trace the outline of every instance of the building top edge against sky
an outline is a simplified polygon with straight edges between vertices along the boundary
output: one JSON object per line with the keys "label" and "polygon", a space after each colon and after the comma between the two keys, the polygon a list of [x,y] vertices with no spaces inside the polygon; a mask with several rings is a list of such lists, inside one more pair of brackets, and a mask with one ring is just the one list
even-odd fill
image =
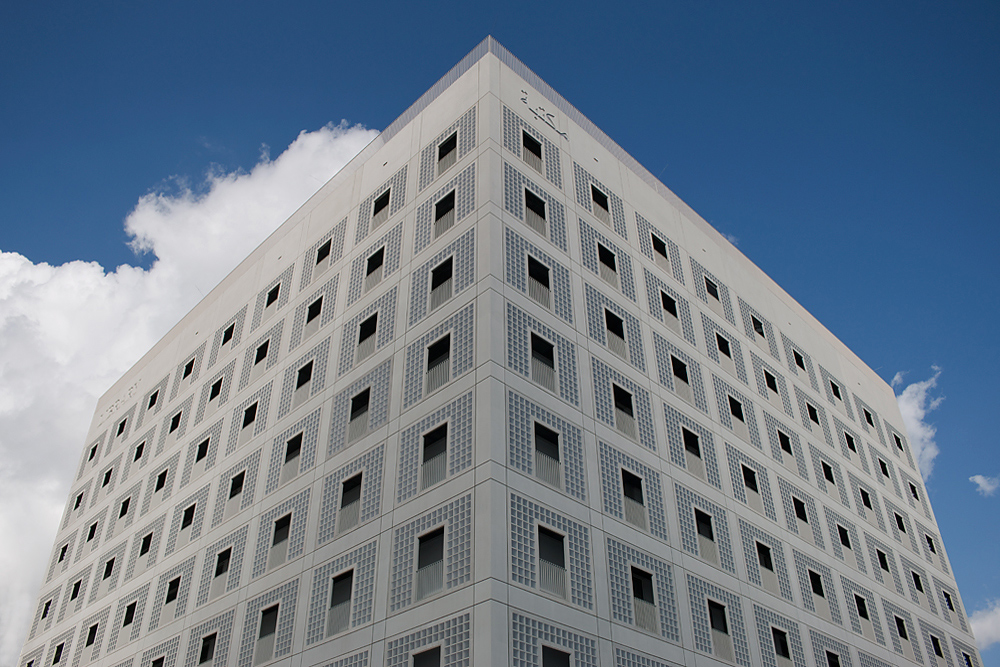
{"label": "building top edge against sky", "polygon": [[[558,127],[537,127],[564,141],[571,141],[571,135],[588,136],[627,169],[619,177],[625,186],[631,186],[629,201],[637,201],[641,193],[666,201],[676,212],[675,220],[652,220],[680,231],[682,220],[691,223],[703,236],[695,243],[683,243],[686,248],[703,247],[708,244],[725,253],[735,266],[713,268],[716,275],[736,269],[763,283],[769,293],[788,307],[789,318],[779,327],[794,335],[799,327],[820,332],[836,352],[853,360],[852,371],[883,388],[882,396],[865,398],[876,402],[881,415],[890,415],[901,430],[903,426],[893,391],[884,380],[808,311],[728,240],[550,86],[492,37],[488,36],[395,120],[375,139],[285,221],[209,293],[121,378],[110,387],[98,401],[92,430],[97,431],[133,398],[130,392],[144,382],[155,382],[152,376],[141,378],[136,376],[172,345],[186,339],[190,344],[205,333],[197,325],[220,297],[241,281],[251,279],[247,274],[260,269],[261,259],[271,256],[290,234],[308,232],[311,215],[329,205],[327,201],[349,179],[363,182],[368,189],[377,188],[394,166],[387,164],[375,176],[363,168],[371,157],[392,141],[404,141],[408,136],[413,144],[400,153],[405,160],[409,149],[419,150],[419,144],[430,140],[434,131],[424,132],[413,127],[414,119],[491,54],[496,58],[487,72],[480,67],[477,85],[484,89],[490,87],[489,77],[498,76],[502,87],[501,65],[532,87],[524,108],[539,110],[538,102],[543,101],[556,107],[551,119]],[[348,238],[355,221],[356,209],[348,214]],[[862,384],[845,377],[839,368],[841,380],[853,388]],[[648,207],[649,215],[663,206],[654,200]],[[216,319],[210,314],[204,325],[209,326]],[[334,206],[329,215],[342,215]],[[336,222],[327,218],[319,225]],[[187,354],[186,350],[177,349],[177,354]],[[169,363],[158,372],[171,369]],[[288,245],[296,248],[296,239]],[[612,161],[612,171],[618,170]],[[742,292],[748,285],[740,285]]]}

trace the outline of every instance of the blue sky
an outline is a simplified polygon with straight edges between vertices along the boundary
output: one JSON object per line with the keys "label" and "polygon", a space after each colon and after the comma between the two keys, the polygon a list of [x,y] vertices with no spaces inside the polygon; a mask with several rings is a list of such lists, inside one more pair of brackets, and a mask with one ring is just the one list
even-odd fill
{"label": "blue sky", "polygon": [[[924,419],[935,427],[938,448],[928,488],[968,611],[988,609],[1000,593],[1000,494],[982,496],[969,476],[1000,477],[996,426],[998,351],[990,340],[998,325],[1000,216],[1000,6],[996,2],[908,3],[632,3],[611,3],[402,3],[257,2],[7,3],[0,17],[0,251],[23,255],[32,271],[77,260],[99,263],[109,274],[122,263],[149,270],[156,253],[135,256],[125,224],[149,193],[197,201],[235,172],[251,173],[264,151],[276,158],[304,131],[317,132],[331,121],[381,130],[485,36],[492,34],[709,221],[888,381],[902,371],[904,386],[939,375],[927,398],[945,398]],[[14,443],[0,434],[0,477],[21,473]],[[25,413],[0,391],[0,424],[16,424]],[[62,504],[69,479],[56,474],[44,479]],[[1000,664],[1000,643],[984,653],[987,664]],[[84,437],[82,430],[65,445],[75,458]],[[369,135],[340,133],[361,147]],[[6,298],[3,267],[0,263],[0,304]],[[94,403],[80,400],[88,422]],[[1000,641],[1000,610],[993,625]]]}

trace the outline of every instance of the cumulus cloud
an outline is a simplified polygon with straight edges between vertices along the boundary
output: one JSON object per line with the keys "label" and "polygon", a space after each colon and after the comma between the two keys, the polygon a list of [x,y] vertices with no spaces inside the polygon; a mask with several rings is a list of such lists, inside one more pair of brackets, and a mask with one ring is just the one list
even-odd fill
{"label": "cumulus cloud", "polygon": [[977,474],[970,477],[969,481],[973,482],[977,487],[977,492],[986,497],[992,496],[1000,486],[1000,478],[996,477],[989,477]]}
{"label": "cumulus cloud", "polygon": [[[933,375],[925,380],[909,384],[896,396],[906,430],[909,435],[911,448],[917,460],[923,479],[927,480],[932,472],[934,461],[940,450],[935,441],[936,427],[926,421],[927,415],[938,407],[945,398],[941,396],[933,397],[930,391],[936,388],[942,369],[933,365]],[[895,389],[902,386],[905,373],[899,371],[890,382]]]}
{"label": "cumulus cloud", "polygon": [[1000,643],[1000,600],[994,600],[989,603],[987,608],[978,610],[971,614],[970,621],[976,640],[978,648],[983,651],[995,644]]}
{"label": "cumulus cloud", "polygon": [[195,190],[176,178],[170,193],[156,192],[142,196],[124,223],[132,249],[155,258],[148,270],[124,264],[111,271],[93,262],[76,261],[57,266],[34,262],[14,252],[0,252],[0,535],[4,536],[0,552],[0,664],[14,664],[25,638],[46,564],[97,398],[253,249],[378,134],[373,131],[341,124],[302,133],[273,161],[265,153],[250,172],[211,171]]}

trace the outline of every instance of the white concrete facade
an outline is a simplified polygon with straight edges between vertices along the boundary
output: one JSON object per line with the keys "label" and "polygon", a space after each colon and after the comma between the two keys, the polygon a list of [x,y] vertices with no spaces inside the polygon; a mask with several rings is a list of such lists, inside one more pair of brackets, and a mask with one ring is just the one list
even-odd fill
{"label": "white concrete facade", "polygon": [[652,667],[686,665],[981,665],[958,591],[891,389],[819,323],[689,208],[493,39],[486,39],[278,229],[100,399],[18,666],[56,664],[161,667],[200,665],[507,665]]}

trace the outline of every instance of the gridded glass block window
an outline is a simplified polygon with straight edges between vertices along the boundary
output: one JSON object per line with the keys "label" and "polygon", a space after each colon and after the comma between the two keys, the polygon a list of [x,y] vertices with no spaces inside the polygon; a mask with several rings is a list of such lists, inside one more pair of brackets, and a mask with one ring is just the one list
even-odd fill
{"label": "gridded glass block window", "polygon": [[539,567],[537,542],[540,524],[547,529],[551,528],[565,535],[568,553],[566,563],[569,576],[569,599],[572,604],[592,610],[594,599],[591,566],[590,539],[588,526],[573,521],[543,506],[512,493],[510,509],[511,541],[511,578],[515,583],[535,589],[539,587],[538,576]]}
{"label": "gridded glass block window", "polygon": [[170,399],[172,401],[178,396],[182,381],[192,385],[198,378],[203,361],[207,345],[207,341],[201,344],[196,350],[187,355],[181,363],[177,367],[174,374],[174,380],[171,392]]}
{"label": "gridded glass block window", "polygon": [[799,531],[798,526],[799,515],[804,511],[813,533],[813,541],[821,549],[825,548],[825,544],[820,526],[820,518],[815,506],[815,502],[810,495],[778,476],[778,484],[788,530],[798,535]]}
{"label": "gridded glass block window", "polygon": [[477,115],[477,107],[473,106],[432,141],[421,150],[420,159],[418,191],[422,191],[450,166],[459,161],[475,147],[477,143],[476,127]]}
{"label": "gridded glass block window", "polygon": [[867,574],[864,551],[860,536],[854,523],[825,505],[823,508],[834,554],[841,560],[847,560],[862,572]]}
{"label": "gridded glass block window", "polygon": [[[849,494],[839,462],[810,443],[809,450],[817,487],[822,491],[840,499],[841,503],[850,509]],[[828,488],[835,485],[836,491]]]}
{"label": "gridded glass block window", "polygon": [[93,478],[87,480],[83,485],[74,490],[71,496],[74,500],[67,504],[64,514],[64,518],[61,526],[61,530],[67,528],[73,519],[80,516],[87,509],[87,498],[90,491],[90,487],[95,480]]}
{"label": "gridded glass block window", "polygon": [[259,364],[264,364],[265,371],[270,371],[278,362],[283,330],[283,319],[278,322],[251,344],[247,348],[244,354],[244,361],[239,384],[239,390],[242,391],[249,384],[252,373]]}
{"label": "gridded glass block window", "polygon": [[113,422],[116,425],[113,430],[112,437],[107,444],[107,452],[109,454],[114,445],[114,440],[119,439],[124,440],[128,438],[133,425],[137,404],[133,404],[125,412],[118,415]]}
{"label": "gridded glass block window", "polygon": [[859,417],[858,420],[863,430],[867,433],[875,432],[878,435],[879,443],[884,446],[886,445],[885,437],[883,432],[879,415],[866,403],[858,396],[854,393],[854,398]]}
{"label": "gridded glass block window", "polygon": [[538,301],[547,308],[552,308],[557,316],[568,323],[573,324],[572,294],[569,270],[550,255],[509,228],[505,227],[505,241],[506,279],[509,284]]}
{"label": "gridded glass block window", "polygon": [[923,665],[923,658],[919,645],[918,636],[910,613],[883,597],[882,602],[885,614],[888,631],[895,652],[901,655],[905,655],[901,641],[909,642],[917,662]]}
{"label": "gridded glass block window", "polygon": [[[968,631],[962,607],[955,588],[950,585],[945,583],[936,577],[932,577],[933,584],[937,595],[937,599],[942,615],[947,621],[951,622],[950,618],[953,613],[956,616],[963,631]],[[899,591],[902,596],[902,590],[900,586]]]}
{"label": "gridded glass block window", "polygon": [[451,336],[449,380],[454,380],[472,368],[474,356],[474,301],[409,345],[407,349],[405,367],[403,408],[407,408],[423,398],[425,387],[425,376],[428,346],[447,334]]}
{"label": "gridded glass block window", "polygon": [[404,502],[421,491],[421,476],[424,457],[425,435],[442,425],[446,425],[446,452],[447,460],[446,475],[450,477],[471,466],[473,458],[474,394],[470,391],[415,423],[403,429],[400,436],[397,493],[397,502]]}
{"label": "gridded glass block window", "polygon": [[232,495],[233,488],[231,482],[236,477],[242,474],[243,480],[241,485],[239,511],[241,512],[251,506],[255,500],[256,482],[260,464],[261,449],[260,447],[218,477],[224,481],[218,486],[215,506],[212,523],[213,528],[221,524],[223,520],[227,502]]}
{"label": "gridded glass block window", "polygon": [[396,214],[405,205],[406,195],[406,187],[407,165],[403,165],[391,178],[380,186],[360,204],[356,230],[355,244],[360,244],[363,239],[386,219]]}
{"label": "gridded glass block window", "polygon": [[228,346],[228,350],[233,350],[241,343],[248,307],[244,305],[236,314],[218,328],[213,337],[206,368],[211,368],[218,361],[224,345]]}
{"label": "gridded glass block window", "polygon": [[100,656],[104,635],[107,629],[111,607],[109,606],[85,619],[80,625],[82,631],[77,641],[76,652],[73,661],[73,665],[85,664],[97,660]]}
{"label": "gridded glass block window", "polygon": [[300,474],[312,468],[316,461],[316,456],[322,407],[315,409],[308,415],[297,422],[274,438],[264,494],[269,494],[279,487],[283,465],[287,462],[289,454],[289,441],[298,436],[298,450],[296,455],[298,461],[296,474]]}
{"label": "gridded glass block window", "polygon": [[641,479],[641,500],[648,518],[649,533],[668,543],[669,538],[664,505],[661,479],[658,471],[645,465],[622,451],[599,440],[599,451],[603,508],[604,512],[621,520],[626,521],[626,497],[623,485],[623,470],[635,475]]}
{"label": "gridded glass block window", "polygon": [[642,338],[638,319],[631,315],[629,311],[585,282],[585,298],[587,309],[588,330],[591,337],[599,343],[608,347],[612,347],[611,335],[618,336],[617,332],[609,332],[605,311],[609,311],[623,323],[624,342],[628,351],[628,361],[639,370],[645,372],[646,366],[643,354]]}
{"label": "gridded glass block window", "polygon": [[55,618],[60,596],[61,586],[56,587],[40,596],[38,605],[32,620],[32,625],[28,635],[28,641],[32,640],[40,629],[44,632],[50,628]]}
{"label": "gridded glass block window", "polygon": [[46,576],[46,582],[49,582],[58,573],[65,572],[71,562],[78,531],[74,530],[73,532],[63,538],[55,547]]}
{"label": "gridded glass block window", "polygon": [[620,412],[614,388],[617,387],[631,395],[632,415],[637,427],[637,438],[640,444],[653,451],[657,451],[650,395],[646,389],[596,358],[592,357],[592,362],[596,416],[600,420],[612,428],[616,428],[616,412]]}
{"label": "gridded glass block window", "polygon": [[[195,565],[196,555],[192,555],[191,557],[160,575],[153,600],[148,631],[156,630],[162,620],[165,625],[185,615]],[[172,598],[175,612],[172,617],[161,619],[161,613],[165,607],[164,601]],[[180,578],[179,586],[171,583]]]}
{"label": "gridded glass block window", "polygon": [[135,439],[132,444],[128,446],[127,450],[130,454],[125,456],[122,468],[121,482],[123,483],[129,478],[131,471],[141,469],[152,458],[151,445],[156,428],[155,426],[150,428],[141,436]]}
{"label": "gridded glass block window", "polygon": [[561,161],[558,147],[546,138],[542,133],[520,117],[504,104],[503,109],[503,140],[505,148],[519,156],[524,156],[524,135],[526,134],[540,145],[541,155],[541,162],[544,168],[539,170],[547,180],[561,190],[562,186]]}
{"label": "gridded glass block window", "polygon": [[154,492],[158,491],[158,487],[162,489],[162,501],[166,501],[171,496],[181,453],[179,451],[160,463],[150,474],[147,481],[142,510],[140,516],[144,516],[149,510]]}
{"label": "gridded glass block window", "polygon": [[101,500],[105,499],[114,489],[117,478],[117,473],[121,463],[122,454],[118,454],[113,460],[106,464],[100,469],[96,478],[97,486],[91,497],[90,506],[92,508]]}
{"label": "gridded glass block window", "polygon": [[759,434],[754,406],[747,395],[737,389],[713,373],[713,380],[720,420],[724,426],[736,432],[738,427],[738,416],[734,408],[733,401],[738,402],[743,416],[742,420],[749,434],[749,442],[758,449],[763,449]]}
{"label": "gridded glass block window", "polygon": [[392,373],[392,359],[390,358],[337,394],[331,403],[331,419],[327,458],[343,450],[348,444],[348,425],[351,420],[352,400],[366,389],[370,389],[371,398],[368,405],[367,424],[367,431],[370,432],[380,427],[387,421],[389,408],[390,384]]}
{"label": "gridded glass block window", "polygon": [[674,642],[680,642],[678,614],[672,567],[666,562],[632,546],[609,537],[607,541],[608,551],[609,578],[613,619],[628,625],[637,624],[636,598],[633,586],[632,567],[636,566],[653,575],[653,599],[660,635]]}
{"label": "gridded glass block window", "polygon": [[64,593],[56,623],[61,623],[67,613],[71,615],[78,613],[82,608],[85,601],[92,570],[94,565],[90,564],[69,577],[66,584],[68,592]]}
{"label": "gridded glass block window", "polygon": [[[982,667],[982,663],[981,658],[977,652],[975,647],[952,636],[952,643],[954,647],[956,655],[956,659],[959,665],[963,666],[971,663],[972,667]],[[965,656],[969,656],[967,661]]]}
{"label": "gridded glass block window", "polygon": [[900,469],[899,474],[904,494],[911,508],[922,512],[927,519],[932,519],[926,497],[926,492],[922,489],[922,485],[919,480]]}
{"label": "gridded glass block window", "polygon": [[145,394],[139,404],[139,409],[135,419],[134,430],[138,430],[147,416],[155,416],[167,401],[167,397],[166,392],[169,375],[165,376]]}
{"label": "gridded glass block window", "polygon": [[101,542],[101,538],[105,529],[106,521],[106,517],[110,509],[106,507],[95,515],[87,519],[85,524],[86,528],[81,531],[80,542],[74,562],[78,562],[84,557],[97,550]]}
{"label": "gridded glass block window", "polygon": [[813,580],[815,579],[814,574],[821,577],[823,594],[829,606],[831,617],[835,623],[842,624],[840,607],[830,568],[793,548],[793,559],[800,588],[800,592],[805,608],[816,614],[816,607],[813,599],[814,589]]}
{"label": "gridded glass block window", "polygon": [[857,431],[848,426],[834,415],[832,415],[836,439],[839,443],[842,454],[848,460],[859,460],[861,467],[866,474],[871,474],[867,458],[864,445]]}
{"label": "gridded glass block window", "polygon": [[110,629],[110,635],[106,654],[112,653],[118,646],[119,638],[123,644],[133,641],[138,638],[143,622],[146,604],[150,589],[152,583],[148,583],[129,594],[119,599],[115,608],[116,610],[111,618]]}
{"label": "gridded glass block window", "polygon": [[[116,588],[124,570],[124,556],[128,542],[122,542],[121,544],[101,555],[96,562],[98,566],[94,573],[94,579],[90,587],[90,596],[87,604],[91,604],[96,601],[101,593],[110,593]],[[101,586],[103,583],[105,587],[102,592]]]}
{"label": "gridded glass block window", "polygon": [[[190,528],[190,541],[195,541],[201,534],[205,516],[211,484],[207,484],[203,487],[175,505],[170,528],[168,534],[164,556],[169,556],[175,550],[179,532],[183,529]],[[193,506],[196,510],[192,513],[188,510]]]}
{"label": "gridded glass block window", "polygon": [[950,573],[948,562],[940,536],[933,530],[914,520],[917,532],[917,540],[921,545],[925,559],[930,563],[936,565],[946,574]]}
{"label": "gridded glass block window", "polygon": [[300,290],[304,290],[312,282],[314,272],[334,264],[340,259],[342,255],[347,223],[346,217],[321,237],[304,253],[303,268],[300,285]]}
{"label": "gridded glass block window", "polygon": [[767,342],[767,348],[773,358],[780,361],[777,340],[771,322],[741,298],[737,296],[745,333],[750,340],[758,340],[763,337]]}
{"label": "gridded glass block window", "polygon": [[101,449],[108,434],[106,430],[85,448],[82,461],[76,479],[82,478],[86,471],[95,466],[100,459],[101,455]]}
{"label": "gridded glass block window", "polygon": [[918,605],[920,604],[920,596],[926,597],[927,607],[935,614],[937,614],[937,610],[934,600],[934,596],[930,588],[931,580],[928,576],[926,570],[904,556],[900,554],[900,561],[911,600]]}
{"label": "gridded glass block window", "polygon": [[780,396],[783,411],[790,417],[794,416],[792,410],[792,405],[785,377],[771,365],[755,354],[751,349],[750,353],[752,366],[758,394],[767,399],[772,391]]}
{"label": "gridded glass block window", "polygon": [[729,289],[725,284],[692,257],[691,258],[692,277],[696,295],[704,302],[710,305],[713,301],[721,304],[724,317],[731,325],[736,326]]}
{"label": "gridded glass block window", "polygon": [[513,370],[530,379],[534,378],[532,351],[530,341],[533,332],[554,345],[556,352],[554,361],[557,387],[559,395],[569,403],[579,407],[579,386],[575,345],[569,340],[508,301],[507,306],[507,366]]}
{"label": "gridded glass block window", "polygon": [[585,210],[592,213],[594,217],[608,225],[623,239],[628,240],[623,203],[620,197],[574,161],[574,176],[577,204]]}
{"label": "gridded glass block window", "polygon": [[471,667],[472,628],[470,614],[466,613],[388,640],[385,652],[386,667],[408,667],[415,664],[415,659],[427,650],[438,649],[441,667]]}
{"label": "gridded glass block window", "polygon": [[513,667],[547,667],[547,663],[560,654],[573,656],[572,663],[574,667],[595,667],[599,664],[597,639],[588,635],[579,634],[561,626],[557,626],[513,611],[511,617],[511,663]]}
{"label": "gridded glass block window", "polygon": [[743,470],[744,466],[752,472],[751,479],[757,488],[750,491],[756,491],[762,501],[765,515],[773,521],[777,522],[771,487],[766,467],[726,442],[726,449],[734,495],[741,502],[749,505],[747,475]]}
{"label": "gridded glass block window", "polygon": [[763,586],[763,581],[761,575],[761,549],[756,545],[759,543],[767,547],[771,568],[778,580],[778,589],[782,597],[791,602],[794,602],[785,556],[785,552],[783,544],[779,539],[742,519],[738,520],[744,554],[744,560],[747,570],[749,581],[758,586]]}
{"label": "gridded glass block window", "polygon": [[868,654],[858,649],[858,658],[860,667],[895,667],[891,664]]}
{"label": "gridded glass block window", "polygon": [[754,603],[753,608],[761,651],[761,664],[767,667],[777,667],[775,639],[774,629],[779,629],[784,635],[787,646],[788,656],[794,667],[806,667],[805,654],[798,622],[792,620],[758,604]]}
{"label": "gridded glass block window", "polygon": [[[877,581],[890,588],[894,586],[899,596],[905,596],[894,553],[890,546],[865,531],[865,541],[869,555],[869,559],[874,577]],[[891,583],[885,579],[891,574]]]}
{"label": "gridded glass block window", "polygon": [[251,574],[251,578],[255,578],[263,574],[267,566],[268,553],[272,545],[274,531],[273,527],[277,519],[291,513],[291,521],[288,534],[287,562],[299,557],[303,553],[308,516],[309,504],[312,489],[308,488],[276,506],[261,515],[258,531],[258,535]]}
{"label": "gridded glass block window", "polygon": [[67,662],[73,643],[73,637],[76,631],[75,627],[66,631],[50,640],[48,650],[46,656],[46,665],[52,665]]}
{"label": "gridded glass block window", "polygon": [[[292,363],[288,364],[283,376],[281,393],[279,397],[278,413],[276,419],[282,419],[292,410],[293,404],[299,405],[299,398],[295,395],[298,388],[308,392],[309,397],[318,396],[326,387],[326,379],[331,338],[328,336]],[[308,364],[308,372],[304,370]],[[308,390],[304,387],[308,382]]]}
{"label": "gridded glass block window", "polygon": [[[204,419],[209,403],[215,401],[217,406],[221,406],[228,401],[233,386],[235,369],[237,360],[234,358],[220,370],[210,375],[208,380],[202,386],[199,396],[194,423],[196,426]],[[249,369],[246,376],[249,382]],[[273,359],[277,360],[277,354]]]}
{"label": "gridded glass block window", "polygon": [[216,423],[193,438],[187,448],[181,479],[180,488],[185,487],[191,480],[196,463],[200,463],[206,471],[214,466],[218,457],[219,443],[224,419],[219,419]]}
{"label": "gridded glass block window", "polygon": [[453,225],[457,226],[476,209],[475,183],[476,177],[476,164],[473,162],[460,173],[445,184],[428,198],[425,202],[418,206],[416,212],[416,229],[414,243],[414,255],[420,254],[439,234],[436,226],[436,204],[453,192],[454,204],[453,210],[454,220]]}
{"label": "gridded glass block window", "polygon": [[685,284],[679,248],[675,242],[636,211],[636,219],[639,244],[641,252],[663,269],[665,263],[669,263],[669,273],[680,285]]}
{"label": "gridded glass block window", "polygon": [[801,388],[793,385],[796,400],[799,410],[801,424],[808,431],[817,436],[821,434],[828,445],[834,445],[828,422],[826,410],[814,400],[809,398]]}
{"label": "gridded glass block window", "polygon": [[598,276],[602,276],[602,270],[607,264],[601,261],[600,246],[613,253],[618,285],[622,293],[630,300],[636,301],[635,283],[631,258],[629,254],[620,247],[581,219],[579,219],[582,256],[582,262],[584,266]]}
{"label": "gridded glass block window", "polygon": [[[433,256],[412,272],[410,306],[409,327],[413,326],[423,319],[434,306],[432,295],[439,287],[454,296],[473,284],[475,280],[475,228],[472,228]],[[439,286],[435,284],[436,276],[435,271],[450,259],[451,263],[451,275]],[[393,308],[396,299],[393,295]],[[385,343],[380,342],[378,348]]]}
{"label": "gridded glass block window", "polygon": [[918,617],[917,622],[919,627],[922,644],[928,655],[932,660],[931,664],[953,666],[952,656],[948,650],[946,643],[946,636],[942,629],[925,621]]}
{"label": "gridded glass block window", "polygon": [[690,605],[696,649],[709,654],[713,654],[712,634],[708,606],[709,601],[724,605],[728,626],[728,630],[733,646],[736,663],[745,667],[751,667],[750,656],[742,609],[742,601],[738,595],[688,573],[687,578]]}
{"label": "gridded glass block window", "polygon": [[[184,667],[194,667],[199,664],[206,664],[222,666],[229,664],[229,647],[231,643],[236,610],[230,609],[190,629],[188,633],[188,649]],[[215,638],[212,656],[209,660],[202,662],[201,657],[203,638],[214,634]]]}
{"label": "gridded glass block window", "polygon": [[[708,356],[717,363],[721,363],[725,361],[731,361],[736,371],[737,376],[744,384],[748,384],[743,357],[742,347],[732,334],[712,320],[704,311],[701,315],[703,328],[705,335],[705,343]],[[726,355],[730,359],[725,359],[719,355]]]}
{"label": "gridded glass block window", "polygon": [[906,436],[896,429],[887,421],[885,421],[885,428],[888,434],[889,446],[896,457],[905,459],[907,464],[910,469],[916,470]]}
{"label": "gridded glass block window", "polygon": [[[853,631],[859,634],[863,634],[861,612],[866,614],[864,620],[870,623],[877,642],[885,647],[886,642],[879,617],[879,612],[875,602],[876,598],[872,591],[865,587],[860,585],[843,575],[839,575],[845,597],[845,604]],[[858,602],[859,597],[862,602]]]}
{"label": "gridded glass block window", "polygon": [[[319,328],[323,328],[333,321],[337,312],[336,304],[339,280],[339,274],[334,274],[329,280],[308,296],[296,307],[292,322],[289,346],[289,351],[293,350],[301,344],[305,336],[311,332],[310,323],[315,322],[315,318],[319,317]],[[315,313],[318,307],[319,314]]]}
{"label": "gridded glass block window", "polygon": [[852,407],[846,389],[845,383],[841,381],[820,364],[817,364],[820,372],[820,380],[824,390],[824,394],[832,405],[836,406],[841,405],[851,421],[855,419]]}
{"label": "gridded glass block window", "polygon": [[710,429],[698,423],[664,402],[665,423],[671,462],[676,466],[687,469],[685,450],[692,447],[692,436],[695,436],[700,457],[704,464],[707,481],[721,491],[721,480],[718,465],[714,437]]}
{"label": "gridded glass block window", "polygon": [[176,441],[184,438],[191,415],[194,395],[192,394],[179,404],[174,406],[163,420],[157,445],[156,457],[163,453],[168,435]]}
{"label": "gridded glass block window", "polygon": [[874,487],[852,473],[848,470],[848,479],[854,495],[855,508],[859,516],[876,525],[884,532],[886,531],[884,519],[878,495]]}
{"label": "gridded glass block window", "polygon": [[702,555],[699,549],[698,530],[696,523],[696,511],[709,515],[711,519],[713,538],[717,546],[719,559],[722,568],[735,575],[736,571],[729,531],[727,513],[725,509],[680,484],[675,482],[675,492],[682,546],[684,550],[697,556]]}
{"label": "gridded glass block window", "polygon": [[137,667],[175,667],[179,649],[180,635],[179,635],[160,643],[142,653]]}
{"label": "gridded glass block window", "polygon": [[132,543],[128,564],[123,581],[128,581],[132,578],[139,557],[147,554],[146,559],[146,568],[151,568],[156,562],[159,551],[159,547],[166,521],[165,513],[134,532],[135,537]]}
{"label": "gridded glass block window", "polygon": [[904,545],[908,545],[915,553],[920,553],[920,549],[917,544],[916,537],[916,533],[908,516],[902,508],[897,506],[889,500],[883,499],[888,517],[888,524],[890,532],[896,540],[898,542]]}
{"label": "gridded glass block window", "polygon": [[[249,438],[255,438],[261,435],[266,429],[272,389],[274,381],[270,380],[233,409],[230,432],[226,450],[226,456],[231,455],[240,445],[240,437],[245,429],[252,429]],[[252,419],[249,424],[247,421],[252,415]]]}
{"label": "gridded glass block window", "polygon": [[[249,528],[249,523],[230,533],[208,547],[205,551],[202,573],[197,595],[196,608],[208,602],[213,580],[218,576],[226,576],[225,592],[230,592],[239,587],[242,571],[247,539]],[[228,555],[223,555],[224,568],[220,563],[219,555],[228,551]]]}
{"label": "gridded glass block window", "polygon": [[265,309],[269,312],[276,312],[287,304],[291,295],[291,283],[294,267],[294,263],[286,268],[279,276],[269,282],[258,294],[255,301],[254,314],[251,321],[250,333],[255,330],[264,322]]}
{"label": "gridded glass block window", "polygon": [[[705,390],[701,365],[694,357],[689,355],[682,349],[653,331],[653,339],[659,378],[661,384],[676,392],[680,389],[678,382],[686,380],[696,407],[708,416],[709,410]],[[677,375],[683,369],[684,377]]]}
{"label": "gridded glass block window", "polygon": [[247,604],[243,622],[243,630],[237,662],[238,667],[252,667],[257,638],[260,633],[263,610],[278,606],[277,622],[274,630],[275,634],[273,656],[276,660],[291,653],[299,583],[300,579],[296,578],[251,600]]}
{"label": "gridded glass block window", "polygon": [[782,332],[781,336],[788,368],[796,376],[803,380],[807,380],[814,391],[819,391],[815,372],[811,356]]}
{"label": "gridded glass block window", "polygon": [[891,487],[899,498],[903,497],[900,489],[898,480],[895,473],[895,466],[887,458],[884,454],[879,452],[874,446],[869,444],[869,452],[872,458],[873,474],[882,486]]}
{"label": "gridded glass block window", "polygon": [[306,645],[322,640],[326,636],[328,611],[331,606],[331,583],[335,576],[353,569],[350,596],[350,616],[349,627],[356,628],[370,622],[373,617],[377,546],[377,540],[369,542],[316,567],[313,571],[311,594],[306,634]]}
{"label": "gridded glass block window", "polygon": [[809,633],[810,638],[813,649],[815,664],[819,666],[826,666],[830,664],[827,653],[832,653],[838,657],[840,662],[841,667],[853,667],[851,656],[848,645],[829,636],[810,628]]}
{"label": "gridded glass block window", "polygon": [[317,544],[323,544],[337,536],[339,510],[344,509],[344,481],[349,480],[361,473],[361,487],[360,491],[357,526],[376,518],[380,513],[380,507],[385,451],[385,445],[381,444],[324,477],[318,529]]}
{"label": "gridded glass block window", "polygon": [[403,222],[400,222],[368,247],[352,261],[346,306],[350,306],[364,294],[391,275],[399,268],[400,262]]}
{"label": "gridded glass block window", "polygon": [[504,208],[510,213],[519,219],[524,220],[529,213],[525,205],[525,191],[544,201],[545,213],[546,237],[556,246],[564,252],[568,252],[567,237],[567,225],[565,208],[559,199],[550,195],[533,181],[508,163],[504,161]]}
{"label": "gridded glass block window", "polygon": [[687,342],[696,347],[696,341],[691,313],[690,304],[682,295],[648,270],[644,268],[644,274],[647,291],[648,308],[651,315],[661,322],[669,325],[667,318],[676,319],[680,326],[680,333]]}
{"label": "gridded glass block window", "polygon": [[[21,657],[21,661],[18,667],[34,667],[41,664],[42,657],[44,654],[45,647],[43,643],[35,649],[29,652],[23,653]],[[129,660],[129,667],[131,667],[131,657]]]}
{"label": "gridded glass block window", "polygon": [[389,585],[389,612],[394,613],[407,607],[416,602],[416,579],[418,543],[421,536],[443,525],[444,539],[443,590],[451,590],[471,582],[472,572],[473,545],[472,534],[473,526],[472,495],[468,494],[437,508],[409,522],[394,529],[392,564]]}
{"label": "gridded glass block window", "polygon": [[614,649],[615,659],[615,667],[674,667],[675,663],[667,663],[633,651],[615,645]]}

